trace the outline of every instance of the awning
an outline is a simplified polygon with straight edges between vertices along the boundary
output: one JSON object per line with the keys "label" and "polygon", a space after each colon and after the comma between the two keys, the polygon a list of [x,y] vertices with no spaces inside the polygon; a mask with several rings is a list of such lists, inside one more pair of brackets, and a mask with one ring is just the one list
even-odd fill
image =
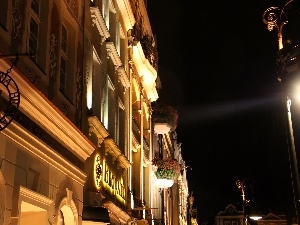
{"label": "awning", "polygon": [[106,208],[97,206],[83,206],[83,210],[82,219],[84,221],[88,221],[99,222],[110,223],[110,219],[108,211]]}

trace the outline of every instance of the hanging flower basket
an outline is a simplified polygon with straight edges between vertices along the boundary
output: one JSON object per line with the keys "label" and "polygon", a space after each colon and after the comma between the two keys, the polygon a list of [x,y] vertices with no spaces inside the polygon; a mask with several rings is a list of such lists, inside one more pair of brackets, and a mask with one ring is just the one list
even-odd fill
{"label": "hanging flower basket", "polygon": [[170,157],[163,159],[155,157],[152,161],[152,165],[157,166],[157,170],[155,172],[157,179],[155,182],[156,186],[163,188],[171,187],[176,179],[177,179],[180,173],[180,165],[177,160],[170,158]]}
{"label": "hanging flower basket", "polygon": [[178,114],[176,110],[172,107],[168,105],[161,103],[157,103],[152,105],[152,120],[154,124],[154,129],[155,133],[160,134],[164,134],[170,132],[168,131],[173,131],[176,129],[178,120]]}

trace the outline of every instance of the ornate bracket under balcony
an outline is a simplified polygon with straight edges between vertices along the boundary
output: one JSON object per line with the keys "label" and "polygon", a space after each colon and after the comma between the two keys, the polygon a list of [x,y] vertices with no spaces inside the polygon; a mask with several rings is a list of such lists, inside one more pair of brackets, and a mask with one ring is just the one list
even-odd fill
{"label": "ornate bracket under balcony", "polygon": [[143,159],[143,163],[144,167],[149,167],[147,166],[151,164],[151,161],[147,158],[144,156]]}
{"label": "ornate bracket under balcony", "polygon": [[146,57],[143,49],[141,43],[138,43],[137,45],[133,47],[133,56],[132,54],[133,63],[135,64],[137,72],[142,79],[142,83],[145,90],[147,96],[146,98],[150,100],[152,102],[157,100],[158,99],[158,95],[156,87],[157,72],[155,68],[154,68]]}
{"label": "ornate bracket under balcony", "polygon": [[131,165],[127,158],[128,157],[126,157],[122,154],[120,155],[119,155],[117,159],[119,164],[119,166],[120,166],[125,169],[128,169],[130,166]]}
{"label": "ornate bracket under balcony", "polygon": [[88,117],[89,131],[89,135],[91,135],[93,133],[97,136],[98,140],[98,145],[99,147],[104,140],[109,134],[105,127],[104,126],[99,120],[98,117],[94,116],[90,116]]}
{"label": "ornate bracket under balcony", "polygon": [[105,153],[106,155],[110,154],[111,155],[114,162],[115,164],[116,162],[117,166],[121,166],[122,168],[127,170],[130,166],[130,162],[129,161],[126,157],[126,156],[122,154],[119,148],[114,141],[110,138],[106,138],[104,141],[105,145]]}
{"label": "ornate bracket under balcony", "polygon": [[133,132],[132,134],[132,151],[134,152],[138,152],[138,149],[142,148],[141,147],[140,143],[139,142],[136,138]]}
{"label": "ornate bracket under balcony", "polygon": [[118,67],[122,66],[122,63],[116,48],[113,42],[106,42],[106,49],[108,53],[108,54],[112,61],[114,65],[116,70],[118,69]]}
{"label": "ornate bracket under balcony", "polygon": [[92,6],[94,7],[90,7],[91,16],[93,24],[92,25],[97,27],[98,31],[102,38],[101,43],[102,44],[106,39],[110,37],[110,35],[109,31],[106,26],[105,22],[101,13],[98,7]]}
{"label": "ornate bracket under balcony", "polygon": [[130,86],[130,82],[126,72],[124,68],[122,67],[120,67],[116,70],[118,71],[119,79],[124,87],[127,88],[131,87]]}

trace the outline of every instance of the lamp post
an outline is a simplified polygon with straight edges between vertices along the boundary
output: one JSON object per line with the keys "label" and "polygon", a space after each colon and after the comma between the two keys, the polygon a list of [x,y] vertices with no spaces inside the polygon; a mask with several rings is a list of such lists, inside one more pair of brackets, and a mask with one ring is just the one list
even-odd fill
{"label": "lamp post", "polygon": [[246,187],[245,182],[246,179],[242,179],[244,180],[237,180],[236,182],[237,188],[241,190],[242,202],[243,217],[245,225],[247,225],[247,217],[245,209],[247,205],[250,201],[251,200],[246,199],[245,190]]}
{"label": "lamp post", "polygon": [[[290,97],[289,90],[287,90],[287,86],[286,82],[283,82],[285,88],[283,101],[285,106],[284,105],[285,120],[287,128],[288,149],[290,164],[292,183],[294,197],[295,211],[298,224],[300,221],[299,217],[300,215],[300,208],[299,201],[300,193],[299,174],[297,162],[297,157],[294,138],[291,110],[291,101]],[[282,36],[283,30],[283,26],[287,24],[288,22],[286,18],[286,14],[285,11],[288,5],[295,0],[289,0],[282,8],[276,7],[271,7],[264,11],[262,19],[267,26],[267,30],[271,31],[275,28],[277,29],[277,33],[278,39],[279,50],[283,50],[283,40]]]}

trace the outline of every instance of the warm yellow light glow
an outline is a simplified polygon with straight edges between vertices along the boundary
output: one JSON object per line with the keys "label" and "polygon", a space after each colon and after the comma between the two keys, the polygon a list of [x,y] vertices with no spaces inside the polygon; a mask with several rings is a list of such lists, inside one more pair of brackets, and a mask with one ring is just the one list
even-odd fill
{"label": "warm yellow light glow", "polygon": [[104,160],[103,167],[103,179],[102,184],[103,188],[110,192],[111,195],[115,196],[118,200],[119,201],[124,204],[126,203],[125,198],[126,200],[126,192],[125,187],[123,183],[124,182],[122,178],[118,179],[117,179],[115,175],[110,169],[106,162]]}
{"label": "warm yellow light glow", "polygon": [[88,82],[87,85],[87,105],[88,109],[91,109],[92,107],[92,82]]}
{"label": "warm yellow light glow", "polygon": [[254,215],[249,217],[251,218],[250,219],[254,220],[258,220],[262,218],[262,216]]}
{"label": "warm yellow light glow", "polygon": [[[71,225],[74,224],[75,220],[73,213],[70,207],[65,205],[61,208],[62,215],[63,213],[63,224],[67,225]],[[61,219],[62,219],[62,218],[58,218]]]}
{"label": "warm yellow light glow", "polygon": [[293,92],[295,93],[293,93],[296,99],[300,101],[300,85],[298,84],[299,85],[295,85]]}
{"label": "warm yellow light glow", "polygon": [[101,186],[102,174],[103,173],[101,161],[100,155],[97,154],[95,157],[94,164],[94,179],[95,187],[99,190]]}

